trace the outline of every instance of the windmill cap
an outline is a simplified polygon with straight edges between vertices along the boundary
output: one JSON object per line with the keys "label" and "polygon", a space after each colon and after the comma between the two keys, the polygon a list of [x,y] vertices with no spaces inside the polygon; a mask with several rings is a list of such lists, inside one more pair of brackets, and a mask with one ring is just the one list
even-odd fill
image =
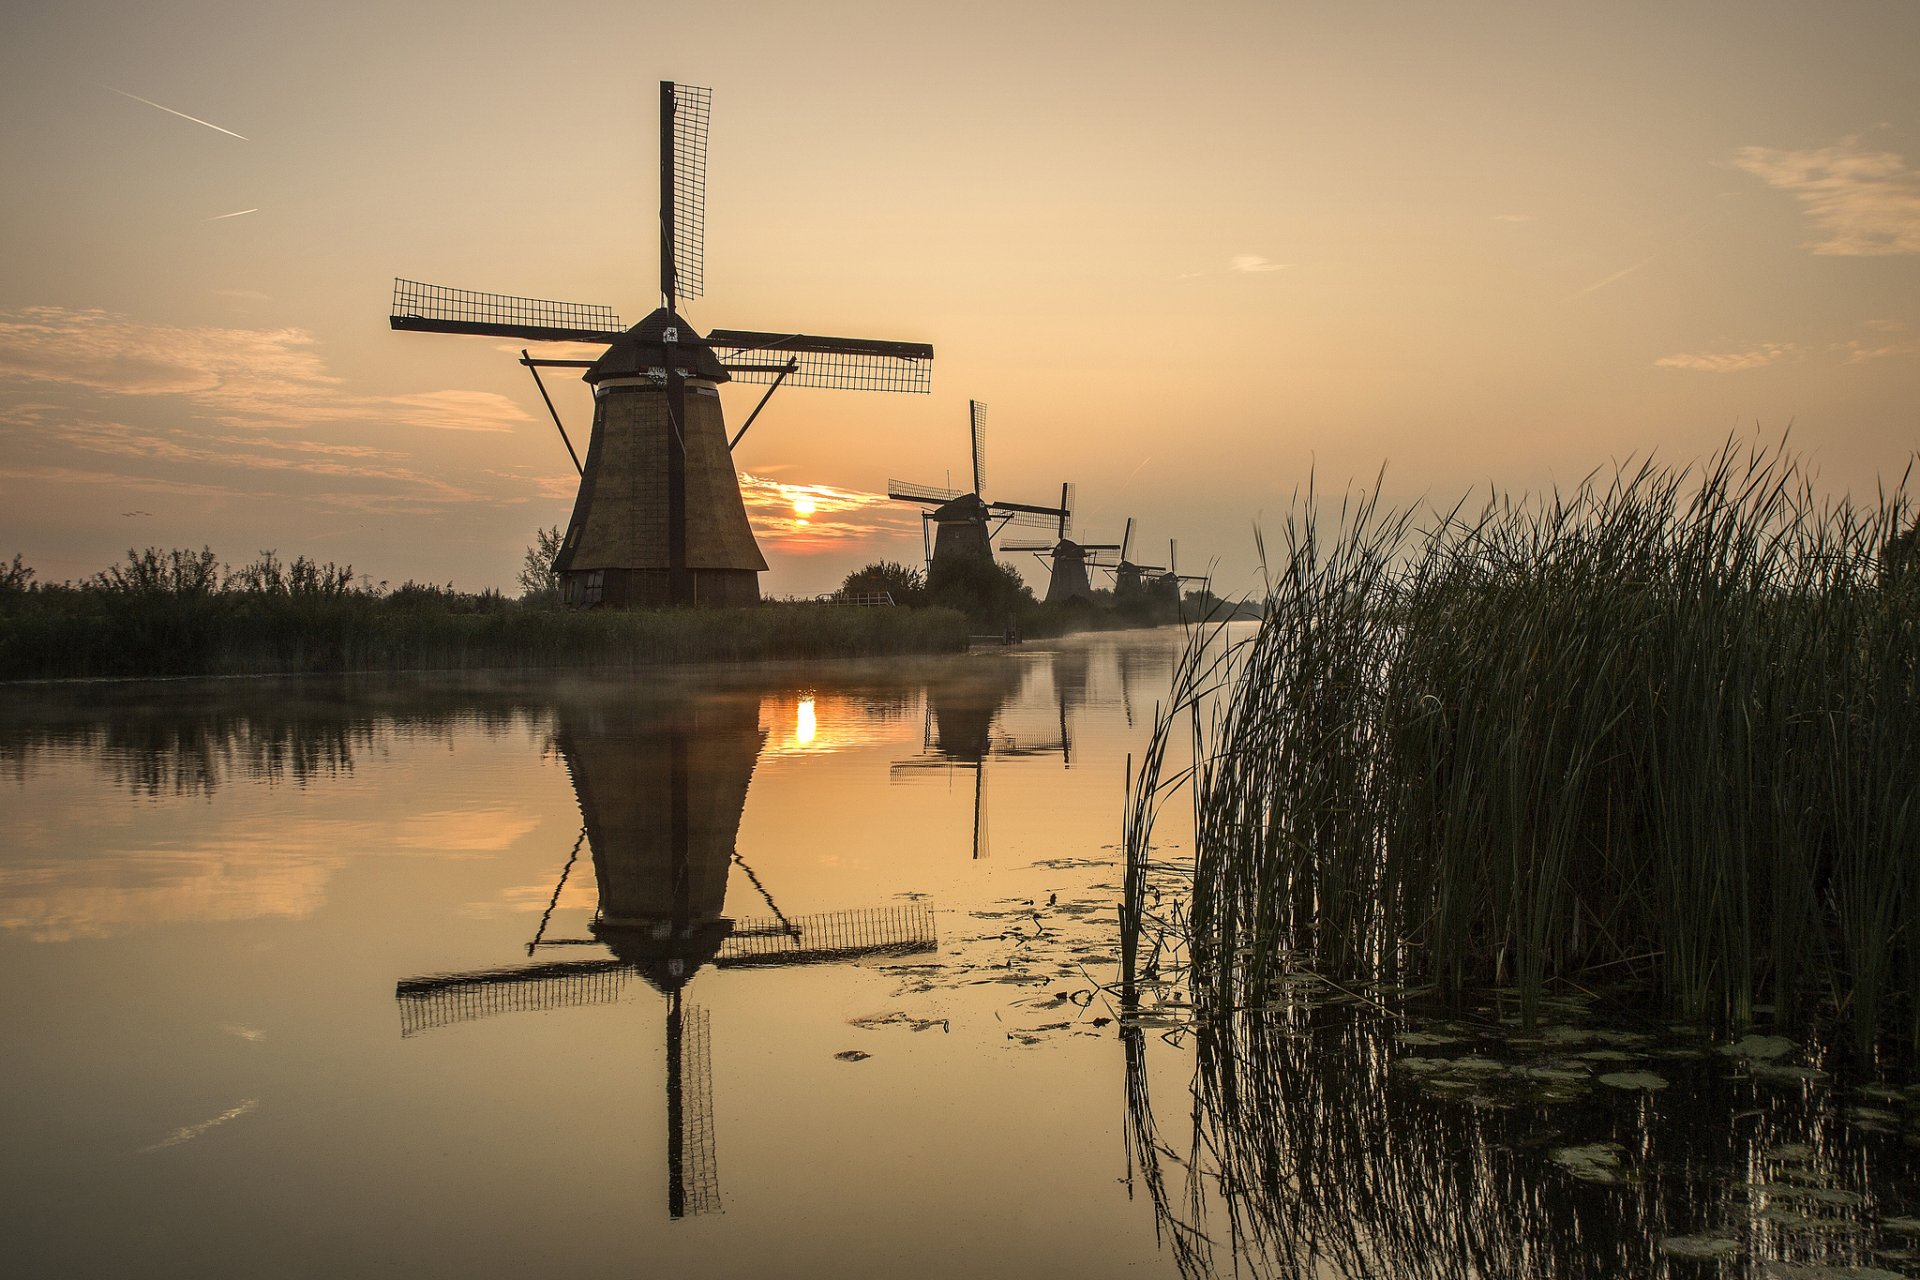
{"label": "windmill cap", "polygon": [[583,379],[592,386],[613,378],[630,378],[644,376],[651,370],[664,368],[666,363],[664,336],[670,326],[679,329],[674,362],[691,376],[714,382],[729,381],[730,376],[699,332],[675,313],[665,308],[658,308],[614,341],[584,374]]}

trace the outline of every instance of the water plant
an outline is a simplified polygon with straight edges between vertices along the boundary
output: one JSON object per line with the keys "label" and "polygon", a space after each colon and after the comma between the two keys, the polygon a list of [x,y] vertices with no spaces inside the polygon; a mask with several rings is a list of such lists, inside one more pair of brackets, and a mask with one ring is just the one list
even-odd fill
{"label": "water plant", "polygon": [[1903,484],[1870,506],[1820,499],[1802,466],[1783,450],[1728,445],[1699,467],[1629,466],[1535,500],[1498,497],[1431,516],[1383,509],[1376,488],[1325,512],[1310,486],[1286,522],[1258,633],[1233,655],[1236,679],[1195,756],[1195,996],[1232,1007],[1301,966],[1345,983],[1431,984],[1452,997],[1476,986],[1516,985],[1529,1017],[1552,985],[1636,977],[1684,1017],[1742,1027],[1767,1003],[1783,1020],[1819,1007],[1845,1017],[1861,1047],[1887,1031],[1920,1047],[1920,612],[1916,576],[1886,562],[1910,516]]}

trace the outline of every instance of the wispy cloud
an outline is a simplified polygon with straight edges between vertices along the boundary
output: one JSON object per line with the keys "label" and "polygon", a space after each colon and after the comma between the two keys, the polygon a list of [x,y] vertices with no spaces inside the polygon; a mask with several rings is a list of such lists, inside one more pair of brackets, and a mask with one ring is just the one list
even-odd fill
{"label": "wispy cloud", "polygon": [[918,510],[888,499],[885,494],[843,489],[825,485],[787,483],[743,471],[738,479],[753,529],[759,538],[779,543],[783,553],[803,555],[843,549],[858,542],[918,538]]}
{"label": "wispy cloud", "polygon": [[1294,264],[1275,262],[1261,255],[1249,254],[1241,254],[1234,257],[1230,263],[1231,269],[1237,272],[1248,273],[1262,273],[1275,272],[1287,269]]}
{"label": "wispy cloud", "polygon": [[459,431],[503,432],[532,419],[517,403],[494,393],[450,389],[379,397],[348,393],[319,357],[316,340],[305,330],[156,326],[104,311],[38,307],[0,313],[0,378],[65,384],[119,396],[182,396],[229,428],[270,429],[352,421]]}
{"label": "wispy cloud", "polygon": [[1731,164],[1778,189],[1792,193],[1826,237],[1807,246],[1817,255],[1878,256],[1920,253],[1920,176],[1896,153],[1865,148],[1857,136],[1849,136],[1828,147],[1796,151],[1753,146],[1736,150]]}
{"label": "wispy cloud", "polygon": [[213,221],[235,218],[258,212],[259,207],[254,207],[214,216],[204,220]]}
{"label": "wispy cloud", "polygon": [[[64,466],[18,467],[0,472],[0,477],[50,484],[105,484],[117,489],[196,498],[291,498],[354,511],[413,511],[500,499],[400,464],[400,454],[369,447],[246,436],[209,435],[178,428],[155,430],[44,409],[0,412],[0,445],[17,461],[32,442],[56,443],[66,461]],[[74,465],[81,455],[124,462],[96,468]],[[189,481],[166,473],[174,468]]]}
{"label": "wispy cloud", "polygon": [[1714,353],[1684,353],[1661,357],[1653,362],[1656,367],[1720,374],[1740,372],[1773,364],[1795,353],[1796,348],[1792,344],[1766,343],[1747,351]]}
{"label": "wispy cloud", "polygon": [[109,86],[103,86],[115,93],[188,121],[195,123],[237,139],[245,141],[251,140],[231,130],[205,120],[184,113],[137,95]]}

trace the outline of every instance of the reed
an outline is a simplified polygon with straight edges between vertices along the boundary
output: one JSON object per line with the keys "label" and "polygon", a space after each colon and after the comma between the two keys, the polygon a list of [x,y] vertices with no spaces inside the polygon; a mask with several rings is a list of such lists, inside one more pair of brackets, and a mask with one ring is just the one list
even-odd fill
{"label": "reed", "polygon": [[968,628],[964,617],[950,610],[865,609],[817,604],[772,604],[736,610],[568,612],[411,584],[383,595],[365,591],[149,590],[116,591],[97,586],[45,588],[0,600],[0,680],[285,674],[406,670],[611,669],[682,663],[854,657],[965,650]]}
{"label": "reed", "polygon": [[[1726,447],[1699,468],[1634,467],[1534,501],[1501,499],[1439,513],[1425,526],[1363,494],[1326,513],[1310,488],[1290,513],[1258,634],[1232,659],[1238,674],[1196,757],[1195,997],[1232,1003],[1302,964],[1339,981],[1432,984],[1454,996],[1476,985],[1517,985],[1528,1017],[1550,984],[1635,975],[1684,1016],[1742,1026],[1767,1002],[1789,1015],[1819,1007],[1845,1015],[1862,1047],[1889,1030],[1920,1046],[1920,693],[1916,687],[1917,579],[1884,559],[1911,517],[1903,486],[1870,508],[1818,500],[1801,466],[1783,451]],[[1144,769],[1133,795],[1157,795],[1160,781]]]}

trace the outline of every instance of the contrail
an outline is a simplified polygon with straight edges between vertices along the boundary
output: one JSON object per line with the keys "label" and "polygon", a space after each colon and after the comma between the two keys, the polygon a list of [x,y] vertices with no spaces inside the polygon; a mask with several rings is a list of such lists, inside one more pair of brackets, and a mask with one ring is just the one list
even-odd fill
{"label": "contrail", "polygon": [[240,140],[251,140],[246,137],[226,128],[186,114],[139,96],[108,86],[103,86],[115,93],[189,121],[199,124]]}
{"label": "contrail", "polygon": [[259,211],[256,207],[214,216],[206,219],[207,221],[220,220],[237,217]]}
{"label": "contrail", "polygon": [[1590,285],[1563,299],[1563,303],[1569,303],[1589,295],[1618,281],[1642,269],[1653,261],[1658,255],[1654,254]]}

